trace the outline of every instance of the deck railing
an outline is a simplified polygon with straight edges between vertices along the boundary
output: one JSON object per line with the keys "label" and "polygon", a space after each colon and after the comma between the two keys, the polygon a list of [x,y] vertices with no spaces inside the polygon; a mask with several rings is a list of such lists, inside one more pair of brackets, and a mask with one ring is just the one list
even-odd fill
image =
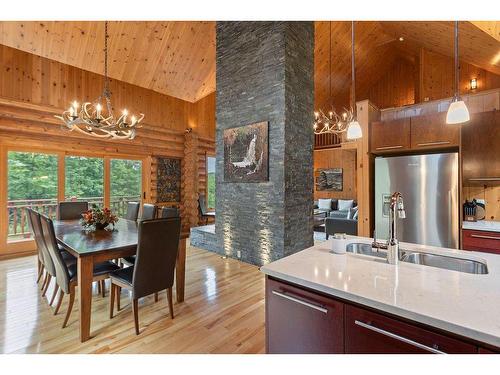
{"label": "deck railing", "polygon": [[[33,199],[31,200],[14,200],[8,201],[7,207],[8,215],[8,236],[10,240],[30,238],[31,236],[26,209],[30,207],[54,219],[57,213],[57,199]],[[134,195],[130,196],[112,196],[110,203],[110,208],[114,214],[120,217],[125,215],[127,208],[127,202],[134,201],[140,201],[140,195]],[[83,197],[76,199],[67,199],[70,200],[87,201],[90,205],[95,204],[102,207],[104,201],[103,197]]]}

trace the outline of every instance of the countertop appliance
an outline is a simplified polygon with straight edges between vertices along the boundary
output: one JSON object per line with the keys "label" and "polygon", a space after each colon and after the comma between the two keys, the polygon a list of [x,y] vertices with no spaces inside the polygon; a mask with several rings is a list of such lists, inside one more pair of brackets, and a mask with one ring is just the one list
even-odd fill
{"label": "countertop appliance", "polygon": [[459,245],[459,214],[460,208],[458,196],[459,171],[458,152],[446,153],[402,156],[384,157],[376,157],[375,162],[375,224],[376,236],[380,239],[389,239],[389,222],[391,194],[397,191],[401,193],[405,201],[406,219],[398,221],[398,239],[404,242],[458,249]]}

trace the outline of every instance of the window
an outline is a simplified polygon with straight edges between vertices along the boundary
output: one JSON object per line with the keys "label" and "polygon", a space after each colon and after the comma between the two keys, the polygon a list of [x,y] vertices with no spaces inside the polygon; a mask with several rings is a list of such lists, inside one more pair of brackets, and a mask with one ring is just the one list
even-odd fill
{"label": "window", "polygon": [[103,191],[104,181],[104,166],[103,159],[99,158],[80,156],[65,156],[65,200],[87,201],[91,204],[96,204],[102,207],[104,203]]}
{"label": "window", "polygon": [[207,208],[211,209],[215,209],[215,164],[216,158],[212,156],[207,156],[206,158],[207,182]]}
{"label": "window", "polygon": [[111,179],[110,182],[110,207],[113,212],[120,217],[124,217],[127,209],[127,202],[136,201],[141,201],[142,185],[142,162],[139,160],[111,159],[110,170]]}
{"label": "window", "polygon": [[33,207],[39,211],[51,217],[55,217],[57,204],[58,174],[58,159],[57,155],[41,153],[23,152],[18,152],[10,151],[8,154],[8,200],[7,204],[8,216],[8,242],[27,238],[31,238],[26,208]]}

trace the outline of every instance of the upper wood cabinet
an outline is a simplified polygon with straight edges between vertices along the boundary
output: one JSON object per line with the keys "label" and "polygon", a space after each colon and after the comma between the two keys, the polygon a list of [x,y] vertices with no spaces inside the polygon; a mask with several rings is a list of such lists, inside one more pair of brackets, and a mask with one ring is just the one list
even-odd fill
{"label": "upper wood cabinet", "polygon": [[411,118],[411,147],[414,149],[429,149],[450,147],[454,146],[458,147],[460,139],[460,126],[446,124],[446,112],[439,113],[430,115],[414,117]]}
{"label": "upper wood cabinet", "polygon": [[371,142],[371,151],[375,153],[388,152],[395,152],[407,150],[411,148],[410,135],[410,119],[408,118],[390,121],[380,122],[373,122],[371,125],[371,132],[370,136]]}
{"label": "upper wood cabinet", "polygon": [[469,123],[461,125],[462,131],[461,143],[462,159],[463,180],[464,186],[469,186],[477,184],[482,185],[500,185],[500,111],[490,111],[471,115],[471,119]]}

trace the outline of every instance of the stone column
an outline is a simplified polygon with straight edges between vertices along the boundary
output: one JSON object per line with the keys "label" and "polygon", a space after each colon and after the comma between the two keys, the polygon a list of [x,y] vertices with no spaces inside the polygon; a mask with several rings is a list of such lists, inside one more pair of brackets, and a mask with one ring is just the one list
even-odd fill
{"label": "stone column", "polygon": [[[313,132],[312,127],[314,98],[313,80],[314,22],[217,22],[216,69],[216,214],[216,232],[221,253],[258,265],[262,265],[313,245],[313,225],[312,214],[313,192]],[[251,124],[262,121],[269,121],[269,181],[260,183],[234,183],[224,182],[224,160],[223,133],[224,129]]]}

